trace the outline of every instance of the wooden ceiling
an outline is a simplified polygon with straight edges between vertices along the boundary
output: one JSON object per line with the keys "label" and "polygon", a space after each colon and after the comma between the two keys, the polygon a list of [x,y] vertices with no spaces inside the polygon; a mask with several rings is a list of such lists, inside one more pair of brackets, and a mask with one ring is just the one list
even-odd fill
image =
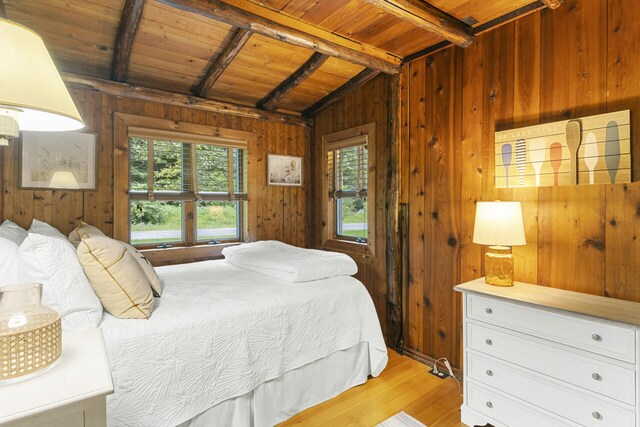
{"label": "wooden ceiling", "polygon": [[382,72],[393,75],[404,60],[453,43],[464,47],[473,42],[474,34],[503,22],[544,7],[556,7],[562,0],[430,0],[428,4],[422,0],[77,0],[4,0],[6,17],[30,27],[42,36],[59,68],[64,72],[174,93],[228,102],[262,110],[269,110],[296,115],[312,112],[331,101],[331,97]]}

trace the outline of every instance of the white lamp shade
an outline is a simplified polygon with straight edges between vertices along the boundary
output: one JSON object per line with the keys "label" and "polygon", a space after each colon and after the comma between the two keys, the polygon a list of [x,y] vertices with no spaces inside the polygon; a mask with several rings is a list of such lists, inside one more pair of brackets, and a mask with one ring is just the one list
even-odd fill
{"label": "white lamp shade", "polygon": [[473,240],[474,243],[485,245],[516,246],[525,245],[526,241],[521,206],[521,202],[510,202],[496,201],[494,202],[477,202]]}
{"label": "white lamp shade", "polygon": [[4,19],[0,19],[0,54],[2,58],[0,69],[0,108],[7,107],[21,110],[17,118],[20,130],[49,131],[77,130],[84,127],[84,123],[41,38],[31,30],[17,23]]}

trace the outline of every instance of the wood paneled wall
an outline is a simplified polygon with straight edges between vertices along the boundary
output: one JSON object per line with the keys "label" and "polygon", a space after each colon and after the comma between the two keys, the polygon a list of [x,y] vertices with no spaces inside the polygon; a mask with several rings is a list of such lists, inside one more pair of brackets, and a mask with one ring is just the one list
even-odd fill
{"label": "wood paneled wall", "polygon": [[86,131],[96,133],[98,158],[97,191],[43,191],[23,190],[19,188],[19,142],[12,142],[3,152],[2,193],[2,218],[11,220],[24,227],[29,227],[33,218],[48,222],[66,234],[73,229],[77,220],[83,218],[87,222],[96,226],[108,235],[113,235],[113,113],[118,112],[249,131],[256,134],[249,146],[249,236],[250,240],[275,239],[300,246],[307,246],[306,196],[309,189],[308,184],[301,188],[274,186],[267,186],[267,153],[292,155],[304,157],[304,169],[309,170],[309,146],[306,128],[233,116],[109,95],[89,90],[73,90],[72,95],[86,124]]}
{"label": "wood paneled wall", "polygon": [[404,69],[405,83],[401,90],[404,125],[401,203],[409,203],[408,347],[434,357],[447,357],[460,367],[460,298],[451,291],[454,284],[482,276],[483,248],[472,243],[475,203],[479,200],[517,200],[522,201],[527,240],[527,246],[514,248],[517,280],[640,302],[640,183],[571,187],[495,190],[494,185],[494,131],[625,109],[632,109],[632,148],[635,173],[640,173],[639,139],[640,119],[640,4],[632,0],[566,0],[562,7],[533,14],[480,36],[466,49],[452,48],[408,64]]}
{"label": "wood paneled wall", "polygon": [[322,136],[372,122],[376,122],[376,183],[375,206],[376,212],[375,231],[376,243],[374,256],[364,258],[361,254],[346,252],[356,261],[359,271],[356,277],[363,282],[372,296],[385,336],[387,331],[386,321],[387,317],[387,289],[385,252],[386,226],[385,222],[386,214],[385,207],[387,154],[385,148],[388,136],[388,105],[390,93],[389,78],[381,75],[323,110],[314,117],[315,125],[313,130],[312,149],[313,188],[316,189],[313,193],[309,210],[312,214],[309,219],[312,223],[310,246],[322,249],[322,204],[321,177],[323,173],[323,165],[316,159],[322,159]]}

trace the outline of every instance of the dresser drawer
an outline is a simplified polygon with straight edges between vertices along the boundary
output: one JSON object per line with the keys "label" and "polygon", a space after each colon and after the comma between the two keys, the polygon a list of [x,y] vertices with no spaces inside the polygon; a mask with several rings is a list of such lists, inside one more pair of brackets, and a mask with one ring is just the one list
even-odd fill
{"label": "dresser drawer", "polygon": [[485,415],[489,418],[494,419],[508,426],[527,427],[560,427],[577,426],[575,424],[562,420],[558,417],[520,401],[504,396],[480,385],[470,380],[467,385],[466,404],[471,408],[480,413]]}
{"label": "dresser drawer", "polygon": [[517,333],[509,333],[472,323],[466,323],[466,346],[470,348],[552,377],[587,389],[634,406],[636,397],[635,372],[632,367],[628,368],[617,366],[609,362],[578,354],[570,348],[560,348]]}
{"label": "dresser drawer", "polygon": [[546,339],[631,363],[635,363],[635,330],[625,327],[543,310],[502,300],[471,294],[466,294],[467,317]]}
{"label": "dresser drawer", "polygon": [[564,417],[586,427],[635,427],[635,411],[601,401],[597,396],[585,391],[577,391],[550,379],[500,361],[494,358],[469,351],[467,355],[466,375],[469,379],[477,381],[553,413]]}

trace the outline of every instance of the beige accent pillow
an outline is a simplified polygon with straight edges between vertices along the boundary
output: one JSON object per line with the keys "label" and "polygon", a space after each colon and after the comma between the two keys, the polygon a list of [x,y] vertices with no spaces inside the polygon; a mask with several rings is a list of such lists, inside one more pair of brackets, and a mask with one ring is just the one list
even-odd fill
{"label": "beige accent pillow", "polygon": [[68,240],[77,248],[83,238],[92,237],[105,236],[103,232],[97,228],[88,224],[83,221],[79,221],[77,227],[73,230],[71,232],[68,237]]}
{"label": "beige accent pillow", "polygon": [[117,318],[138,319],[149,319],[153,306],[153,296],[149,281],[134,257],[123,243],[105,236],[83,238],[77,249],[78,258],[90,283],[105,309]]}
{"label": "beige accent pillow", "polygon": [[160,297],[162,293],[162,288],[160,280],[153,266],[148,260],[141,252],[131,245],[124,243],[125,246],[134,257],[137,262],[141,268],[144,272],[149,282],[155,297]]}

